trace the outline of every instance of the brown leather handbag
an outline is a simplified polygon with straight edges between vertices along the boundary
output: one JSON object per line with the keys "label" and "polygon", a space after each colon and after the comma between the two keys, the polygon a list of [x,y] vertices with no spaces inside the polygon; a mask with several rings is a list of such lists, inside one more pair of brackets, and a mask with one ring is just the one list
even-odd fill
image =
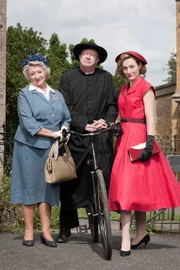
{"label": "brown leather handbag", "polygon": [[[48,158],[45,163],[44,173],[45,175],[45,179],[46,183],[53,184],[59,183],[77,178],[76,171],[76,167],[69,148],[66,142],[59,145],[59,140],[55,140],[51,148],[49,153]],[[59,152],[63,153],[61,154],[63,155],[59,155]]]}

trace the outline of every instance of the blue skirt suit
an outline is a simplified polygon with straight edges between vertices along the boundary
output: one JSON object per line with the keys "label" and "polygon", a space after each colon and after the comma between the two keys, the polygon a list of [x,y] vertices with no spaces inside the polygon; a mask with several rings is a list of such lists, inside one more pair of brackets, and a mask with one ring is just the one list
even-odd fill
{"label": "blue skirt suit", "polygon": [[59,202],[59,184],[52,185],[45,182],[44,175],[44,166],[50,149],[53,142],[53,139],[47,137],[35,135],[42,128],[46,128],[53,131],[59,131],[62,125],[69,127],[70,121],[70,115],[62,95],[59,91],[51,89],[49,96],[49,100],[41,93],[36,90],[29,90],[29,86],[28,86],[20,91],[18,99],[18,113],[20,122],[15,135],[14,140],[13,158],[12,167],[11,198],[11,203],[21,203],[25,205],[30,205],[45,202],[52,206],[57,206]]}

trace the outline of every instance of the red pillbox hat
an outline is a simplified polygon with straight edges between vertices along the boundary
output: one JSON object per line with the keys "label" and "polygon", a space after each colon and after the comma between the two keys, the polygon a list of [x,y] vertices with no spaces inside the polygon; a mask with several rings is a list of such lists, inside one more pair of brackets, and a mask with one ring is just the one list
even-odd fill
{"label": "red pillbox hat", "polygon": [[135,57],[141,61],[142,61],[143,64],[147,64],[147,62],[145,58],[140,54],[138,52],[132,51],[125,51],[127,52],[120,53],[115,59],[116,63],[117,62],[119,58],[122,54],[126,54],[131,55]]}

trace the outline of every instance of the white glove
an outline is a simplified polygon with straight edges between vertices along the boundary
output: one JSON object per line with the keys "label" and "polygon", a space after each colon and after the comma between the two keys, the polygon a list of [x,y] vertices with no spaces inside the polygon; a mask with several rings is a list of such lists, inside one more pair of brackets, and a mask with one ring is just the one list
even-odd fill
{"label": "white glove", "polygon": [[[68,140],[70,138],[70,134],[69,132],[68,134],[69,130],[66,126],[62,126],[60,130],[62,134],[62,136],[65,135],[67,136],[61,138],[64,138],[62,139]],[[63,132],[65,129],[66,133],[64,135]]]}
{"label": "white glove", "polygon": [[62,126],[60,130],[61,131],[65,129],[68,133],[69,129],[65,126]]}
{"label": "white glove", "polygon": [[[68,132],[69,130],[66,126],[62,126],[60,130],[55,132],[54,133],[54,139],[58,139],[59,137],[60,141],[66,140],[67,141],[69,139],[70,135]],[[63,131],[65,130],[67,132],[66,136],[63,135],[65,135]]]}
{"label": "white glove", "polygon": [[60,130],[55,132],[54,133],[54,139],[60,138],[61,141],[63,138],[62,131]]}

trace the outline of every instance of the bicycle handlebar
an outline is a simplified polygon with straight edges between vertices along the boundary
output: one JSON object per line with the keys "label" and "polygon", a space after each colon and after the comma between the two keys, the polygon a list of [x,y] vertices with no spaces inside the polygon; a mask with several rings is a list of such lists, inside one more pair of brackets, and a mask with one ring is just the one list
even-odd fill
{"label": "bicycle handlebar", "polygon": [[67,140],[67,135],[70,134],[74,134],[78,136],[79,137],[93,137],[104,133],[108,131],[108,132],[112,132],[112,126],[109,127],[104,129],[102,129],[98,131],[86,133],[82,133],[71,130],[68,131],[65,129],[62,130],[63,139],[62,137],[61,141],[62,142],[66,143],[68,139]]}
{"label": "bicycle handlebar", "polygon": [[67,133],[74,134],[84,137],[91,137],[99,135],[107,131],[110,131],[111,129],[111,127],[108,127],[108,128],[100,130],[100,131],[91,132],[87,133],[81,133],[71,130]]}

